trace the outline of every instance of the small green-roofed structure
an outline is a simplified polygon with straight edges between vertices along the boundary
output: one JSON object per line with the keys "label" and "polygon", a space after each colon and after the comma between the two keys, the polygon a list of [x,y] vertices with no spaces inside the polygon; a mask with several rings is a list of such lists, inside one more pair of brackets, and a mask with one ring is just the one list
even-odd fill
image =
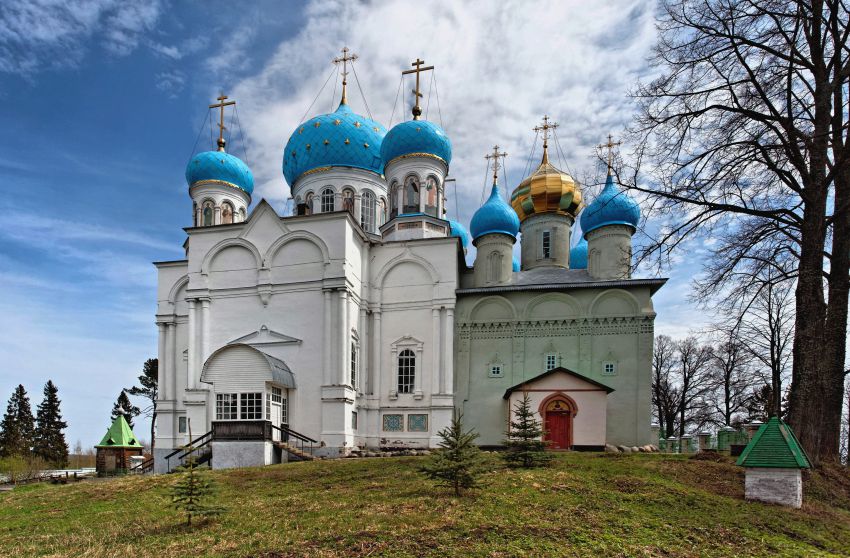
{"label": "small green-roofed structure", "polygon": [[96,472],[101,475],[107,474],[126,473],[131,467],[131,457],[143,455],[143,447],[140,443],[123,416],[118,416],[114,421],[99,444],[95,446],[97,451],[96,460]]}
{"label": "small green-roofed structure", "polygon": [[766,423],[762,425],[739,457],[737,465],[745,467],[786,468],[807,469],[812,467],[809,459],[790,427],[777,417],[771,417]]}
{"label": "small green-roofed structure", "polygon": [[777,417],[771,417],[765,424],[761,425],[738,459],[737,465],[745,467],[745,499],[801,508],[803,495],[801,470],[811,468],[811,462],[790,427]]}

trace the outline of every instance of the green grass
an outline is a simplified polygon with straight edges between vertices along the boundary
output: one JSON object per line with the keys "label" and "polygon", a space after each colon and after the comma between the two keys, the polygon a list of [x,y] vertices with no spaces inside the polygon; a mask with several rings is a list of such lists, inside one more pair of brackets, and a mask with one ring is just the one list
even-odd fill
{"label": "green grass", "polygon": [[719,462],[649,454],[620,455],[560,453],[551,468],[528,471],[505,470],[495,455],[483,488],[463,498],[454,498],[444,489],[434,487],[416,471],[422,457],[325,461],[206,473],[217,479],[225,514],[206,524],[188,529],[169,504],[167,488],[175,476],[134,477],[64,486],[35,485],[0,494],[0,556],[127,556],[140,557],[229,556],[274,558],[288,556],[773,556],[841,556],[850,554],[850,479],[846,469],[837,468],[807,476],[804,508],[797,510],[743,501],[743,472],[726,459]]}

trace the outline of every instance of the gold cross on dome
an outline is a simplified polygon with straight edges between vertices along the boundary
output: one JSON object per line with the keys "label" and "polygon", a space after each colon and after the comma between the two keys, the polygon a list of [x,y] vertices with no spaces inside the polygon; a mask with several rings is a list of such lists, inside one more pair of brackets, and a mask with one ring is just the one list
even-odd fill
{"label": "gold cross on dome", "polygon": [[498,175],[498,171],[501,167],[499,162],[499,158],[503,158],[509,155],[505,152],[499,152],[500,146],[496,145],[493,148],[493,153],[491,154],[485,155],[485,159],[489,160],[493,159],[493,181],[494,185],[497,184]]}
{"label": "gold cross on dome", "polygon": [[622,144],[623,141],[613,142],[613,137],[609,132],[607,143],[597,146],[598,149],[603,149],[608,148],[607,166],[609,175],[611,173],[613,160],[613,149],[618,146]]}
{"label": "gold cross on dome", "polygon": [[221,92],[217,99],[220,103],[208,105],[210,109],[215,108],[220,108],[220,119],[218,125],[220,132],[218,143],[219,151],[224,151],[225,141],[223,137],[224,131],[226,129],[224,125],[224,107],[228,106],[235,105],[236,101],[225,101],[229,98]]}
{"label": "gold cross on dome", "polygon": [[412,92],[414,96],[414,106],[412,109],[414,120],[419,120],[422,112],[421,108],[419,105],[419,99],[423,96],[420,90],[420,73],[426,71],[433,70],[435,66],[429,66],[421,67],[426,62],[418,58],[411,64],[415,69],[402,71],[402,75],[415,74],[416,76],[415,87]]}
{"label": "gold cross on dome", "polygon": [[347,104],[347,98],[346,91],[348,70],[347,72],[347,63],[352,62],[358,59],[358,55],[354,53],[348,54],[352,51],[346,46],[341,50],[342,56],[333,59],[333,63],[338,66],[341,62],[343,66],[342,76],[343,78],[342,85],[342,91],[341,104]]}
{"label": "gold cross on dome", "polygon": [[548,147],[549,131],[558,127],[558,123],[554,122],[550,122],[548,115],[544,115],[542,124],[534,127],[533,131],[543,133],[543,163],[548,163]]}

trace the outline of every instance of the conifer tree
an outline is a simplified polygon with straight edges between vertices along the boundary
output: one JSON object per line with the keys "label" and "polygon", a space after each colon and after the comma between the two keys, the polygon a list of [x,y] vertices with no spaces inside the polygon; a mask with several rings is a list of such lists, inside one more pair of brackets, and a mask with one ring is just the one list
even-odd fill
{"label": "conifer tree", "polygon": [[529,395],[525,393],[522,400],[518,401],[514,408],[514,415],[510,423],[510,428],[506,435],[505,445],[507,449],[502,458],[512,467],[529,468],[548,465],[553,458],[552,454],[545,452],[547,443],[542,440],[545,432],[540,421],[535,418],[531,408]]}
{"label": "conifer tree", "polygon": [[[191,443],[183,448],[190,453],[182,466],[177,469],[179,478],[170,488],[171,500],[177,510],[186,514],[187,525],[191,526],[193,517],[211,517],[222,513],[223,509],[210,504],[209,500],[214,496],[216,489],[214,482],[206,475],[199,474],[196,470],[197,464],[194,454],[194,447]],[[189,439],[192,440],[191,427],[189,423]]]}
{"label": "conifer tree", "polygon": [[450,426],[442,429],[438,434],[441,439],[440,448],[433,453],[421,470],[428,478],[453,489],[456,496],[462,495],[463,490],[475,488],[481,475],[485,470],[484,455],[474,442],[480,435],[472,429],[463,432],[462,415],[455,412]]}
{"label": "conifer tree", "polygon": [[123,389],[119,395],[111,413],[111,421],[113,421],[119,416],[123,416],[132,430],[134,426],[133,419],[141,413],[140,409],[131,403],[125,391]]}
{"label": "conifer tree", "polygon": [[132,396],[137,396],[146,399],[149,404],[140,411],[151,418],[151,452],[153,452],[155,445],[155,428],[157,413],[158,385],[158,359],[153,358],[146,360],[143,366],[143,373],[138,377],[139,385],[133,386],[125,391]]}
{"label": "conifer tree", "polygon": [[23,385],[19,385],[15,390],[9,401],[6,412],[0,425],[0,456],[29,456],[34,442],[34,420],[28,396]]}
{"label": "conifer tree", "polygon": [[68,465],[68,448],[63,431],[67,427],[67,423],[62,420],[60,409],[60,401],[58,397],[58,389],[50,379],[44,387],[43,398],[37,409],[35,434],[34,453],[49,463],[61,468]]}

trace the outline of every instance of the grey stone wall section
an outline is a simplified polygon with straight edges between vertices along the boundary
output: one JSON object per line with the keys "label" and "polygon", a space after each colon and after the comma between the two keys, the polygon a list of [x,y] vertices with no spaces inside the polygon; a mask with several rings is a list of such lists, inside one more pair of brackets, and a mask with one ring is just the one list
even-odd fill
{"label": "grey stone wall section", "polygon": [[260,466],[273,464],[274,454],[272,443],[267,441],[213,441],[211,444],[213,453],[212,468],[217,470],[230,468]]}
{"label": "grey stone wall section", "polygon": [[795,508],[800,508],[802,504],[802,477],[800,469],[768,468],[747,468],[745,475],[745,495],[746,499],[789,506]]}

